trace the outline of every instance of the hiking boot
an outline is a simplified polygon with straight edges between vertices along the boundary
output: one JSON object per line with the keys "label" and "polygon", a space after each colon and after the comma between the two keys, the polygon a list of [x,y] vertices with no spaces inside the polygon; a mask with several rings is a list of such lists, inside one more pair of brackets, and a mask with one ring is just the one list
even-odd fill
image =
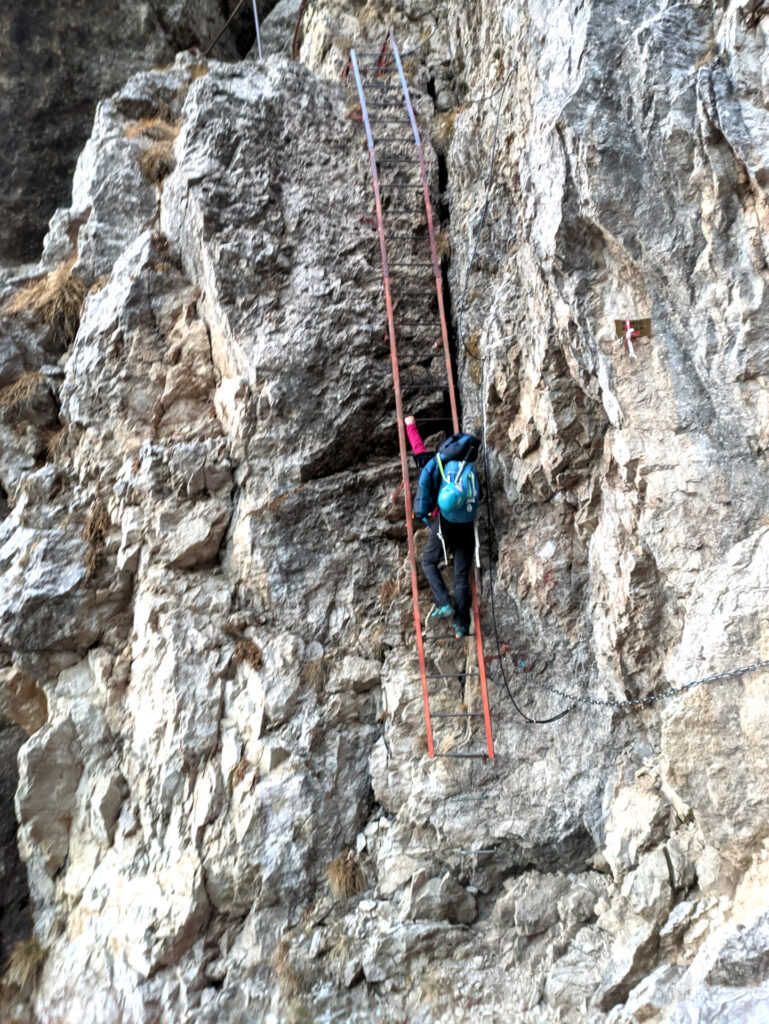
{"label": "hiking boot", "polygon": [[469,632],[469,627],[464,625],[454,624],[454,635],[456,639],[463,639],[468,636]]}
{"label": "hiking boot", "polygon": [[426,621],[428,621],[432,618],[445,618],[453,615],[453,609],[451,605],[445,605],[441,607],[434,606],[428,615]]}

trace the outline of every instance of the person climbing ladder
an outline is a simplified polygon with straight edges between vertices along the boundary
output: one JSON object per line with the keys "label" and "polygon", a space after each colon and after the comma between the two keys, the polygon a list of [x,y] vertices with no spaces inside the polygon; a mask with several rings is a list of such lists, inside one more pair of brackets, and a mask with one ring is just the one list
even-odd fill
{"label": "person climbing ladder", "polygon": [[[428,617],[453,617],[455,638],[460,639],[469,634],[471,598],[470,576],[475,548],[475,522],[479,501],[479,486],[474,466],[481,442],[471,434],[455,434],[446,440],[434,455],[427,452],[413,417],[405,417],[406,431],[418,466],[421,470],[413,514],[428,525],[430,533],[423,552],[422,567],[432,591],[435,607]],[[454,554],[454,597],[453,604],[439,567],[442,556],[448,563],[448,550]]]}

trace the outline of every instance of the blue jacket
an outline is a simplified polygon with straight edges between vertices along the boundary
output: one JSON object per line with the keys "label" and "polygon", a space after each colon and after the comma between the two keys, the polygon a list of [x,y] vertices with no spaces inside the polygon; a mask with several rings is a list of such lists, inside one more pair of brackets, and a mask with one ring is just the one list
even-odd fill
{"label": "blue jacket", "polygon": [[428,519],[436,508],[438,495],[442,480],[436,458],[434,455],[424,466],[421,471],[414,503],[414,515],[421,519]]}

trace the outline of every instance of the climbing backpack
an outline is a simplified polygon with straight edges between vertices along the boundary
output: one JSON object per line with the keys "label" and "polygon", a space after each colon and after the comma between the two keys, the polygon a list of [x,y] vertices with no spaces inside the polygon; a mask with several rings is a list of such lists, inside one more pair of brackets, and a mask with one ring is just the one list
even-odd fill
{"label": "climbing backpack", "polygon": [[457,433],[446,439],[440,446],[438,452],[444,464],[451,461],[473,463],[477,459],[480,447],[480,440],[472,434]]}
{"label": "climbing backpack", "polygon": [[445,461],[440,451],[436,458],[442,481],[438,496],[438,506],[442,515],[447,521],[455,523],[469,523],[474,521],[477,514],[479,502],[479,487],[475,468],[471,462],[453,460]]}

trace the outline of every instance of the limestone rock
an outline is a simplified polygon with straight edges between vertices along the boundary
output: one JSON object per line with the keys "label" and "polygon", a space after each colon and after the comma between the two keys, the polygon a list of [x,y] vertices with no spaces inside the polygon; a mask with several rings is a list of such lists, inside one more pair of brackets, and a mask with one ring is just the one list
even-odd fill
{"label": "limestone rock", "polygon": [[0,719],[21,727],[29,736],[41,728],[47,720],[48,707],[45,695],[36,682],[19,670],[16,665],[0,670]]}
{"label": "limestone rock", "polygon": [[[766,673],[747,676],[736,692],[716,686],[694,692],[689,698],[668,707],[663,716],[663,766],[670,785],[692,809],[707,845],[738,867],[765,836],[762,808],[769,797],[764,781],[769,748],[763,715],[765,707],[760,695]],[[769,584],[769,534],[762,529],[731,549],[726,562],[698,585],[678,654],[683,671],[705,674],[722,668],[718,662],[704,662],[702,654],[705,637],[713,658],[725,650],[731,635],[743,636],[742,651],[758,640],[761,594]]]}
{"label": "limestone rock", "polygon": [[673,900],[668,859],[663,849],[658,849],[643,856],[637,869],[627,876],[622,886],[621,893],[622,897],[627,900],[634,913],[648,920],[659,924],[667,918]]}
{"label": "limestone rock", "polygon": [[712,986],[747,987],[756,987],[766,982],[769,977],[769,914],[763,913],[751,926],[739,930],[721,949],[715,962],[705,977],[705,981]]}
{"label": "limestone rock", "polygon": [[118,773],[114,773],[96,780],[93,787],[89,803],[92,811],[92,827],[94,835],[107,845],[113,843],[120,808],[127,795],[128,789],[125,779]]}
{"label": "limestone rock", "polygon": [[[767,165],[766,20],[759,5],[600,0],[577,3],[411,0],[397,10],[342,0],[316,0],[297,9],[297,63],[287,58],[293,6],[278,4],[264,31],[283,53],[232,64],[169,51],[221,17],[202,0],[154,2],[126,13],[114,59],[117,94],[103,98],[103,47],[76,53],[84,68],[68,104],[87,88],[97,119],[76,171],[71,202],[53,217],[40,264],[0,270],[0,302],[59,260],[71,258],[89,287],[77,335],[65,353],[32,317],[0,310],[0,387],[37,372],[31,421],[0,414],[0,682],[9,686],[4,705],[31,727],[17,796],[36,932],[48,951],[31,1007],[14,1016],[121,1023],[217,1024],[223,1020],[468,1021],[531,1020],[533,1024],[754,1019],[766,1011],[762,914],[767,901],[765,672],[722,681],[646,707],[577,702],[567,717],[539,726],[581,696],[621,702],[766,657],[769,297],[766,287]],[[346,65],[350,45],[375,58],[392,21],[410,79],[439,234],[463,426],[484,435],[494,526],[482,522],[482,603],[496,758],[428,758],[405,551],[394,414],[368,156]],[[459,754],[486,749],[473,647],[448,643],[427,653],[437,749]],[[443,355],[422,348],[405,401],[434,448],[446,402],[420,382],[443,371]],[[627,316],[652,319],[631,364],[615,328]],[[432,275],[416,296],[395,298],[398,317],[423,320]],[[159,134],[168,144],[153,182],[139,166]],[[241,52],[252,45],[247,2],[233,21]],[[11,127],[11,190],[28,155]],[[332,897],[326,870],[349,865],[349,885]],[[86,35],[122,16],[90,11]],[[125,81],[140,36],[144,70]],[[30,714],[26,679],[46,697]],[[490,628],[491,572],[499,649]],[[39,69],[46,91],[57,76]]]}
{"label": "limestone rock", "polygon": [[570,887],[567,879],[560,875],[544,875],[534,872],[521,877],[497,903],[494,912],[503,922],[515,926],[520,933],[526,936],[535,935],[545,931],[559,920],[558,900],[569,891]]}
{"label": "limestone rock", "polygon": [[669,818],[669,808],[659,793],[652,779],[645,775],[633,785],[619,786],[612,803],[605,829],[606,841],[603,852],[616,880],[622,880],[626,873],[636,867],[643,852],[660,842],[664,837]]}
{"label": "limestone rock", "polygon": [[0,729],[0,954],[6,960],[17,941],[26,935],[30,926],[29,891],[25,866],[19,854],[16,838],[16,819],[14,811],[14,796],[18,783],[17,757],[24,740],[24,734],[21,728],[2,725]]}
{"label": "limestone rock", "polygon": [[477,918],[476,900],[474,896],[456,882],[449,872],[441,877],[436,877],[426,880],[420,874],[413,879],[406,895],[402,914],[405,920],[428,920],[470,924]]}
{"label": "limestone rock", "polygon": [[45,726],[25,743],[19,755],[20,774],[19,787],[16,794],[16,811],[21,827],[20,837],[25,853],[39,857],[46,872],[52,876],[61,868],[67,856],[69,841],[69,825],[74,808],[77,789],[83,768],[80,758],[75,729],[70,721],[66,720],[55,726]]}

